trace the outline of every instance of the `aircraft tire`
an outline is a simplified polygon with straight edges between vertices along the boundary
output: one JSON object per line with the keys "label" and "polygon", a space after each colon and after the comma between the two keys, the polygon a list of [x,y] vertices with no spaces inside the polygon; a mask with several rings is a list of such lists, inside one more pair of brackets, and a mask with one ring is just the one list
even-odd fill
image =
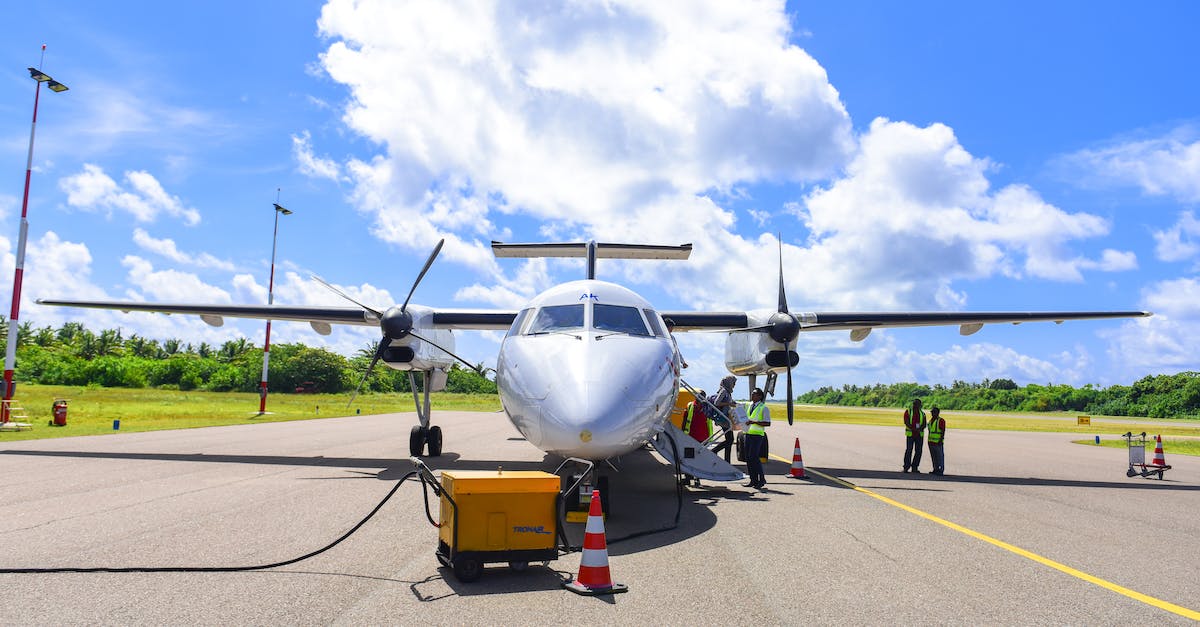
{"label": "aircraft tire", "polygon": [[609,486],[610,486],[609,477],[605,476],[601,476],[597,478],[597,488],[600,492],[600,496],[602,512],[607,515],[612,515],[612,495]]}
{"label": "aircraft tire", "polygon": [[426,439],[428,447],[428,453],[430,457],[439,457],[442,453],[442,446],[443,442],[441,426],[432,426],[429,427]]}
{"label": "aircraft tire", "polygon": [[420,425],[414,425],[410,432],[410,456],[415,457],[421,457],[427,435],[426,429]]}

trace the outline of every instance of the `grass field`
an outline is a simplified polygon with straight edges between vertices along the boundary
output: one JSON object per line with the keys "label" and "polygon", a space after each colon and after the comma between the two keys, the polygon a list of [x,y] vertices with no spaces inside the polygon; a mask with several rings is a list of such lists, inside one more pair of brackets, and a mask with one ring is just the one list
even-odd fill
{"label": "grass field", "polygon": [[[411,394],[362,394],[348,408],[349,394],[270,394],[266,414],[258,417],[259,395],[252,393],[189,392],[148,389],[19,385],[17,399],[27,412],[33,430],[0,433],[0,441],[6,441],[257,423],[267,421],[284,421],[414,411]],[[1092,445],[1095,435],[1100,435],[1104,446],[1127,446],[1120,435],[1128,431],[1164,435],[1165,449],[1173,454],[1200,455],[1200,420],[1138,420],[1133,422],[1093,420],[1091,425],[1077,426],[1075,414],[1011,414],[948,411],[943,413],[948,429],[964,429],[1073,433],[1088,438],[1078,442]],[[899,427],[901,410],[890,408],[858,408],[800,405],[794,409],[797,421],[873,425]],[[433,410],[498,411],[502,408],[497,396],[435,393],[430,396]],[[68,426],[50,427],[52,401],[59,398],[68,399]],[[786,415],[784,404],[770,404],[773,419],[782,420]],[[120,420],[120,431],[113,430],[113,420]]]}
{"label": "grass field", "polygon": [[[272,394],[268,398],[266,415],[258,416],[259,395],[252,393],[185,392],[165,390],[89,387],[45,386],[18,384],[16,399],[26,410],[32,430],[0,433],[0,441],[5,441],[174,429],[339,417],[357,414],[372,414],[414,411],[412,394],[362,394],[347,408],[350,394]],[[431,404],[435,409],[470,411],[498,411],[501,406],[496,395],[431,394]],[[50,427],[52,402],[58,398],[68,399],[68,424],[64,427]],[[119,431],[113,429],[114,420],[120,420]]]}
{"label": "grass field", "polygon": [[[1169,455],[1179,455],[1200,456],[1200,440],[1194,439],[1182,439],[1163,437],[1164,456],[1168,458],[1169,465]],[[1127,448],[1127,443],[1124,438],[1108,439],[1102,438],[1100,446],[1112,448]],[[1154,441],[1148,438],[1145,451],[1145,458],[1148,464],[1153,458]],[[1095,446],[1094,440],[1074,440],[1073,443]]]}

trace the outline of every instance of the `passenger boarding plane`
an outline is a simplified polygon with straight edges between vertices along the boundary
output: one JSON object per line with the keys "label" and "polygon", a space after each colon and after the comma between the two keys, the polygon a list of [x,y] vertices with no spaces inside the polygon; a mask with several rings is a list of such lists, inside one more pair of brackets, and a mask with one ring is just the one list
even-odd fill
{"label": "passenger boarding plane", "polygon": [[[442,309],[408,303],[445,241],[436,245],[402,304],[382,311],[357,302],[327,283],[322,283],[357,306],[335,306],[158,304],[133,302],[38,300],[45,305],[198,315],[211,326],[222,326],[224,317],[304,321],[322,336],[331,333],[331,324],[378,325],[383,333],[367,373],[380,361],[395,369],[408,371],[419,423],[410,430],[410,455],[439,456],[443,446],[442,428],[431,424],[429,392],[443,390],[448,369],[457,360],[453,330],[508,330],[497,355],[496,376],[502,406],[514,426],[533,445],[550,454],[596,462],[613,459],[649,443],[693,476],[717,480],[739,480],[743,474],[701,446],[678,456],[674,436],[684,435],[669,420],[680,386],[681,357],[664,320],[672,320],[675,332],[699,330],[726,331],[725,366],[733,375],[749,376],[753,388],[756,375],[787,374],[787,422],[793,423],[792,369],[799,360],[793,344],[800,332],[844,330],[855,341],[862,341],[876,328],[957,325],[962,336],[974,334],[986,324],[1140,317],[1152,315],[1141,311],[1048,312],[790,312],[786,302],[781,254],[777,308],[736,312],[661,311],[631,289],[596,278],[596,259],[687,259],[692,245],[669,246],[598,243],[491,243],[495,257],[586,257],[587,279],[558,284],[535,297],[518,311]],[[422,373],[423,400],[417,395],[416,372]]]}

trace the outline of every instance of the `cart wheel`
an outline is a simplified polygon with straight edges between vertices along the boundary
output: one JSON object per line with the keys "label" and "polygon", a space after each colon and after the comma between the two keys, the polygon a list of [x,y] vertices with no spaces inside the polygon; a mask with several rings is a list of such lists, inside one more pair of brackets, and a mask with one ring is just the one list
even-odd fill
{"label": "cart wheel", "polygon": [[476,581],[481,577],[483,569],[482,563],[478,559],[458,557],[453,561],[453,571],[455,576],[460,582],[469,583]]}
{"label": "cart wheel", "polygon": [[517,572],[524,572],[529,567],[529,562],[525,561],[510,561],[509,566],[510,570]]}
{"label": "cart wheel", "polygon": [[1164,472],[1161,470],[1157,473],[1159,481],[1163,479]]}
{"label": "cart wheel", "polygon": [[1127,477],[1132,477],[1136,475],[1137,474],[1133,469],[1131,466],[1127,471]]}

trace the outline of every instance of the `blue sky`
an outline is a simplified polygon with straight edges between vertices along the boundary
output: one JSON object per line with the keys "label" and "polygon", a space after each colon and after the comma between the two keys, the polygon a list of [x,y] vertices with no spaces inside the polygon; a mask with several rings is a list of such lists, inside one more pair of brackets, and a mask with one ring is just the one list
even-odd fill
{"label": "blue sky", "polygon": [[[261,342],[263,324],[242,322],[215,329],[188,318],[42,308],[31,302],[38,297],[265,303],[274,200],[296,212],[280,221],[276,303],[342,304],[308,277],[315,273],[371,305],[399,302],[438,237],[448,245],[414,299],[432,306],[513,309],[545,287],[583,274],[579,262],[494,260],[487,241],[595,240],[695,244],[690,262],[600,264],[601,277],[624,283],[665,309],[740,310],[773,306],[780,232],[792,310],[968,310],[1147,309],[1154,319],[990,327],[966,339],[953,328],[877,332],[859,344],[840,333],[802,335],[796,388],[913,380],[930,383],[1005,377],[1024,383],[1126,384],[1146,375],[1200,369],[1200,219],[1200,118],[1193,66],[1200,46],[1187,30],[1200,16],[1195,3],[874,2],[488,3],[319,2],[93,3],[54,0],[10,6],[0,36],[0,173],[0,291],[10,293],[33,94],[27,71],[47,43],[44,70],[72,90],[42,95],[35,152],[22,320],[42,325],[80,319],[90,327],[216,343],[242,335]],[[692,384],[711,387],[723,372],[721,336],[681,336]],[[302,325],[279,323],[272,340],[324,345],[348,354],[377,340],[370,328],[339,329],[323,338]],[[464,332],[457,347],[473,361],[494,362],[499,334]]]}

